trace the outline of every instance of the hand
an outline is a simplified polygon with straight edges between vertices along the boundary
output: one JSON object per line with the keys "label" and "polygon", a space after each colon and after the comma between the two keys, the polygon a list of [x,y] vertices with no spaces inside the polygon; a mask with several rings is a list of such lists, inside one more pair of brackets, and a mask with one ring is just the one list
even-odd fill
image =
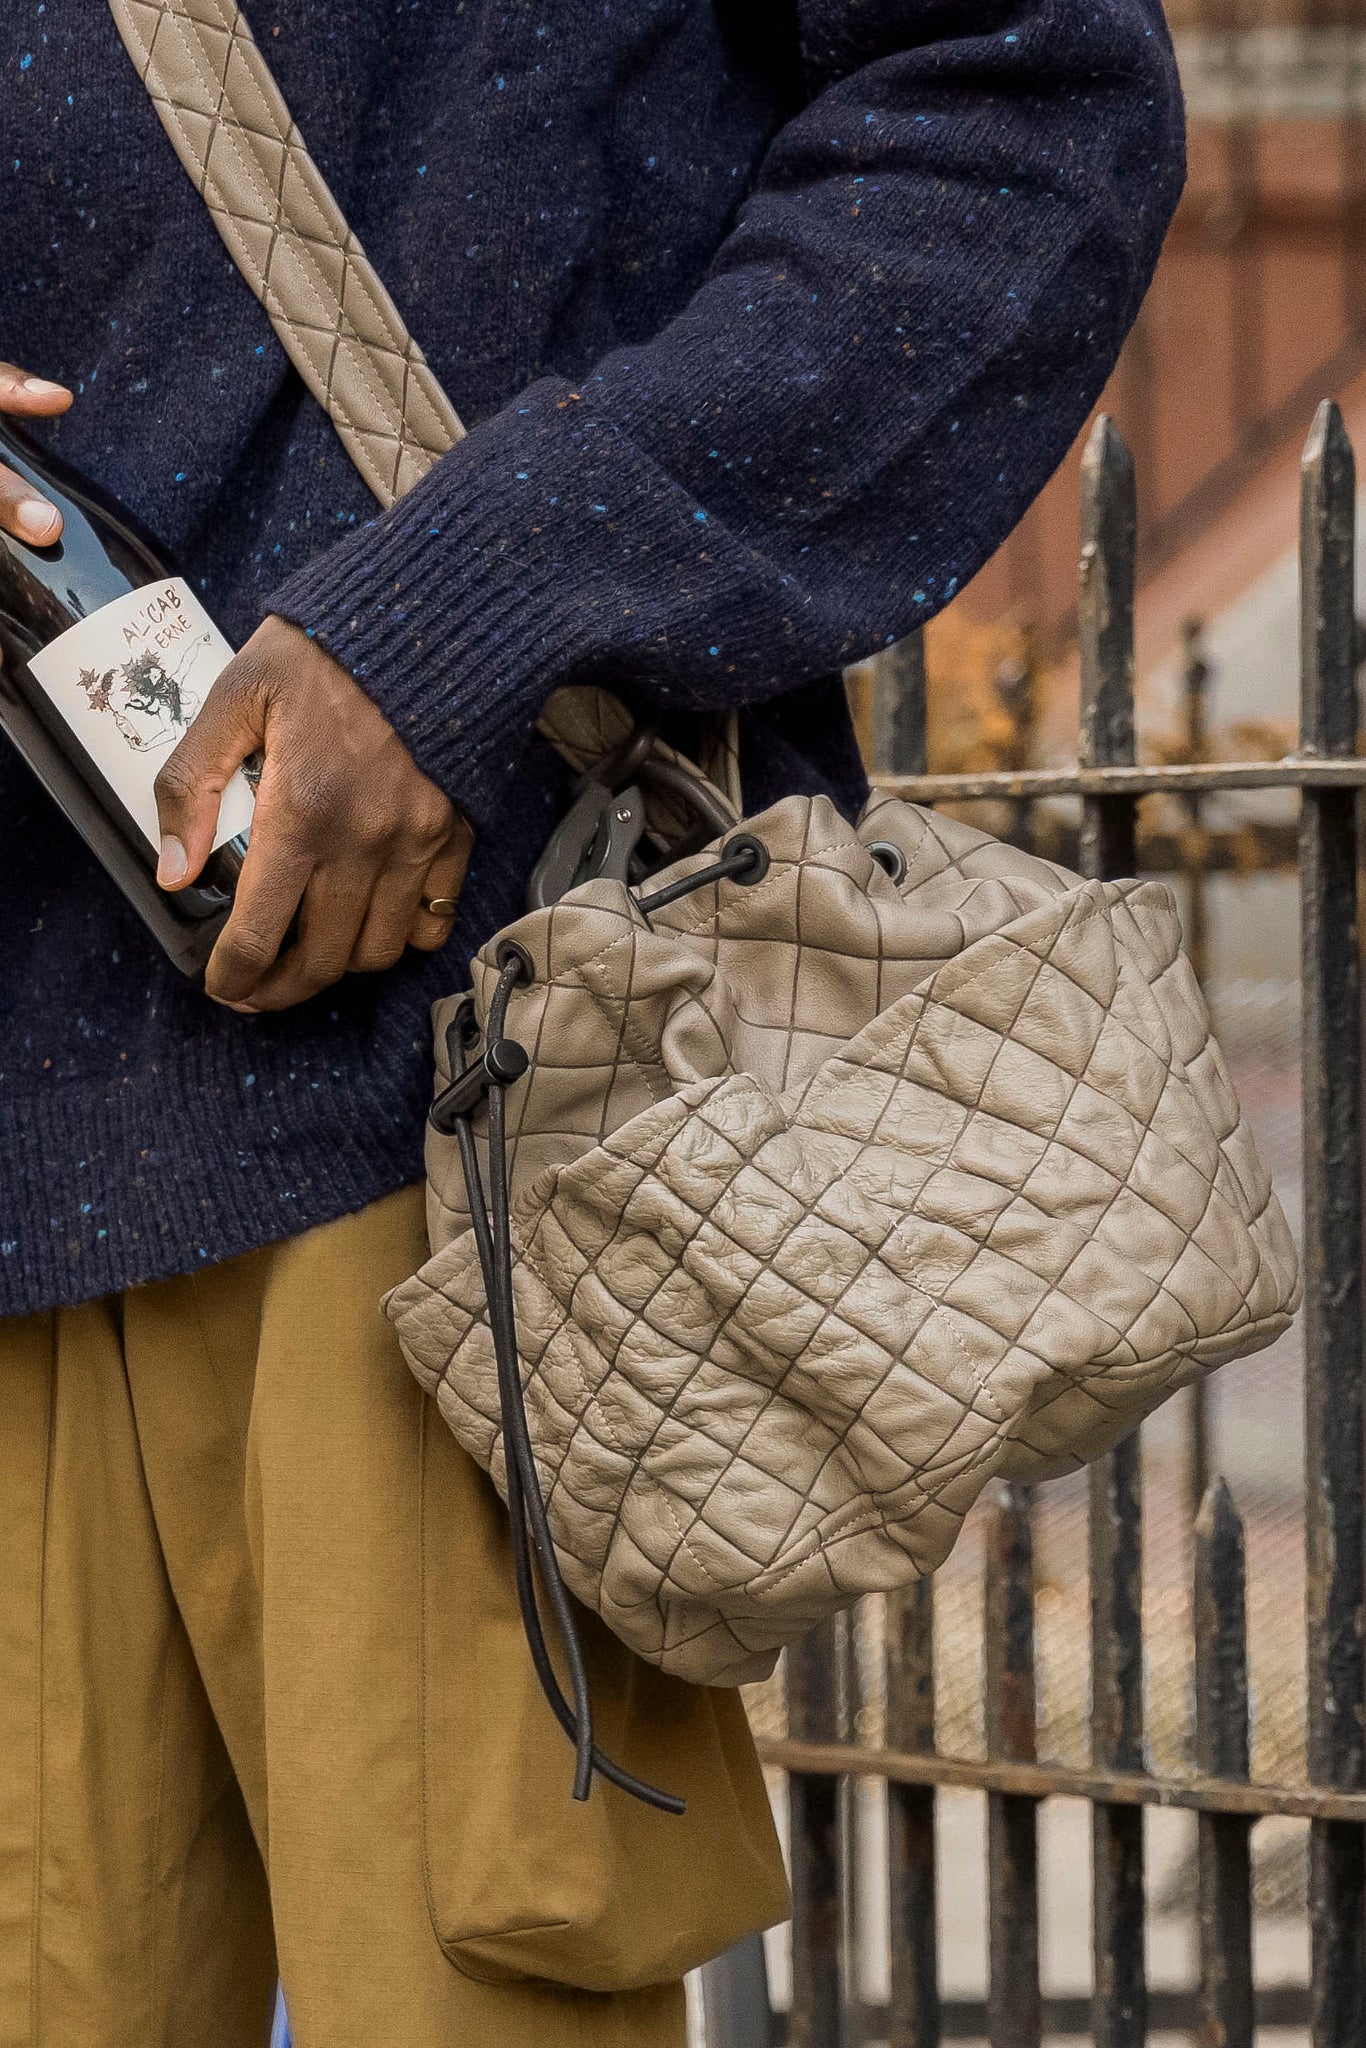
{"label": "hand", "polygon": [[[425,912],[422,900],[454,899],[462,886],[471,842],[470,829],[440,790],[419,769],[393,727],[351,676],[305,633],[278,617],[269,617],[215,681],[196,719],[156,777],[156,793],[163,840],[158,879],[169,890],[192,883],[210,854],[222,791],[242,762],[259,749],[264,757],[250,839],[232,911],[209,960],[204,988],[215,1000],[247,1013],[282,1009],[312,996],[348,972],[373,972],[395,964],[407,944],[433,952],[450,936],[451,916]],[[276,958],[297,910],[299,937]]]}
{"label": "hand", "polygon": [[[63,526],[60,512],[13,471],[0,464],[0,528],[35,545],[49,545],[58,539]],[[62,385],[31,375],[8,362],[0,362],[0,412],[23,418],[54,416],[65,412],[72,403],[72,392]]]}

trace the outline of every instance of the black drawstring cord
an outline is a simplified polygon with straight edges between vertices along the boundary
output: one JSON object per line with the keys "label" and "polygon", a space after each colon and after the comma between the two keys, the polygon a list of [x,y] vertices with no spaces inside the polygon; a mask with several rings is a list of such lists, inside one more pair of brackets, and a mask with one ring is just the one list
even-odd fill
{"label": "black drawstring cord", "polygon": [[646,896],[636,896],[637,909],[648,919],[651,913],[709,884],[730,878],[749,887],[761,880],[768,870],[770,859],[768,850],[761,840],[748,832],[733,835],[723,848],[721,858],[713,864],[673,882]]}
{"label": "black drawstring cord", "polygon": [[[532,1453],[522,1391],[511,1280],[512,1260],[508,1191],[505,1088],[494,1087],[488,1101],[489,1207],[492,1247],[490,1316],[498,1355],[500,1398],[505,1446],[510,1442],[524,1496],[522,1506],[561,1636],[569,1672],[575,1727],[576,1765],[573,1797],[585,1801],[591,1791],[593,1738],[592,1708],[581,1644],[556,1557]],[[489,1036],[495,1043],[503,1037],[508,998],[524,971],[515,955],[504,966],[490,1007]]]}
{"label": "black drawstring cord", "polygon": [[[507,1173],[505,1086],[517,1074],[501,1072],[497,1054],[511,1043],[503,1037],[507,1006],[513,988],[528,972],[523,955],[508,953],[489,1011],[489,1052],[482,1063],[480,1094],[488,1093],[491,1199],[486,1201],[471,1124],[478,1094],[448,1116],[458,1145],[487,1300],[497,1368],[516,1588],[527,1642],[542,1690],[559,1724],[576,1748],[574,1798],[587,1799],[594,1772],[651,1806],[676,1815],[685,1812],[685,1802],[646,1783],[613,1762],[594,1744],[591,1701],[581,1643],[554,1549],[535,1466],[523,1400],[511,1281],[512,1265]],[[567,1703],[550,1659],[538,1610],[530,1544],[534,1543],[565,1651],[574,1706]],[[452,1057],[452,1093],[469,1071],[462,1047],[452,1046],[462,1055],[459,1074]]]}
{"label": "black drawstring cord", "polygon": [[[468,997],[447,1031],[452,1082],[433,1103],[429,1117],[437,1130],[456,1138],[485,1291],[496,1363],[515,1582],[524,1631],[538,1680],[555,1718],[576,1749],[573,1797],[587,1800],[595,1773],[652,1807],[680,1816],[686,1802],[635,1777],[605,1755],[594,1743],[591,1699],[581,1642],[557,1558],[537,1474],[524,1403],[514,1309],[505,1090],[528,1069],[526,1049],[504,1035],[512,989],[534,973],[530,959],[516,943],[506,940],[498,950],[499,978],[489,1007],[486,1050],[476,1062],[468,1057],[480,1035],[473,1023],[473,999]],[[636,901],[643,916],[708,884],[729,878],[748,886],[761,880],[769,868],[769,851],[755,835],[740,832],[727,841],[719,861]],[[573,1705],[565,1697],[551,1661],[540,1616],[531,1553],[534,1545],[565,1653]],[[476,1109],[487,1098],[490,1187],[486,1196],[471,1122]]]}

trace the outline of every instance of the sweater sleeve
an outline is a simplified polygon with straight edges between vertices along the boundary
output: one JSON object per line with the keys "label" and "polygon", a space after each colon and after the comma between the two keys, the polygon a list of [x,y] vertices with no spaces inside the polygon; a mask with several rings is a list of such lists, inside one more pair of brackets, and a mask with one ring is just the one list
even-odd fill
{"label": "sweater sleeve", "polygon": [[647,344],[614,350],[577,383],[543,377],[475,429],[385,516],[317,557],[275,594],[269,607],[317,637],[380,704],[423,767],[481,827],[493,818],[548,693],[567,681],[615,683],[657,709],[707,710],[771,696],[835,669],[922,624],[983,564],[1058,464],[1097,397],[1146,289],[1184,174],[1180,94],[1159,0],[800,0],[803,47],[813,97],[777,134],[706,278],[678,315]]}

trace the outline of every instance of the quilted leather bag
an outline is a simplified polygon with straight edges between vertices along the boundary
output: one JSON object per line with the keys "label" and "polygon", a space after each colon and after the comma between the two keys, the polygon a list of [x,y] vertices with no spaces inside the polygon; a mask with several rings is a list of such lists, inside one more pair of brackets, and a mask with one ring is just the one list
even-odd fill
{"label": "quilted leather bag", "polygon": [[[1099,1455],[1176,1388],[1280,1335],[1298,1303],[1297,1265],[1288,1230],[1214,1042],[1167,888],[1147,881],[1090,882],[913,805],[875,798],[852,824],[824,800],[794,797],[741,821],[733,733],[717,736],[702,775],[596,692],[552,698],[542,725],[583,776],[575,808],[536,873],[531,910],[478,954],[472,992],[436,1008],[438,1087],[428,1148],[432,1257],[386,1304],[416,1375],[509,1502],[522,1618],[545,1695],[576,1747],[576,1795],[600,1773],[656,1806],[678,1806],[597,1751],[570,1593],[590,1606],[644,1659],[697,1683],[734,1685],[766,1675],[783,1645],[862,1594],[904,1585],[943,1561],[972,1502],[992,1476],[1036,1480]],[[234,0],[111,0],[114,15],[170,137],[275,328],[382,504],[393,502],[463,429],[316,169]],[[540,1598],[554,1611],[569,1695],[544,1639]]]}
{"label": "quilted leather bag", "polygon": [[[506,1084],[508,1227],[522,1393],[536,1469],[565,1582],[642,1656],[695,1682],[736,1684],[765,1676],[781,1646],[862,1594],[903,1585],[938,1566],[989,1478],[1042,1479],[1100,1455],[1170,1393],[1283,1332],[1299,1297],[1294,1246],[1216,1045],[1165,885],[1089,881],[919,807],[875,796],[854,826],[825,800],[793,796],[743,825],[767,857],[727,874],[714,846],[652,877],[646,890],[599,878],[509,927],[476,958],[472,1001],[438,1007],[440,1077],[448,1086],[460,1047],[525,1048],[528,1065]],[[387,1301],[410,1362],[462,1443],[507,1491],[506,1423],[486,1283],[455,1138],[429,1135],[431,1260]]]}

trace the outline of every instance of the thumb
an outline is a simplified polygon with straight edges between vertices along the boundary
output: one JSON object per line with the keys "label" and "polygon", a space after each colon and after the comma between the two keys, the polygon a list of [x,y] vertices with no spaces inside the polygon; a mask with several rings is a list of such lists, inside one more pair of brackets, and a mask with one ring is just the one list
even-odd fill
{"label": "thumb", "polygon": [[233,674],[239,663],[233,661],[213,684],[201,710],[157,775],[154,785],[161,837],[157,879],[162,888],[173,890],[194,882],[212,850],[223,791],[236,770],[262,743],[263,716],[255,693],[239,684]]}

